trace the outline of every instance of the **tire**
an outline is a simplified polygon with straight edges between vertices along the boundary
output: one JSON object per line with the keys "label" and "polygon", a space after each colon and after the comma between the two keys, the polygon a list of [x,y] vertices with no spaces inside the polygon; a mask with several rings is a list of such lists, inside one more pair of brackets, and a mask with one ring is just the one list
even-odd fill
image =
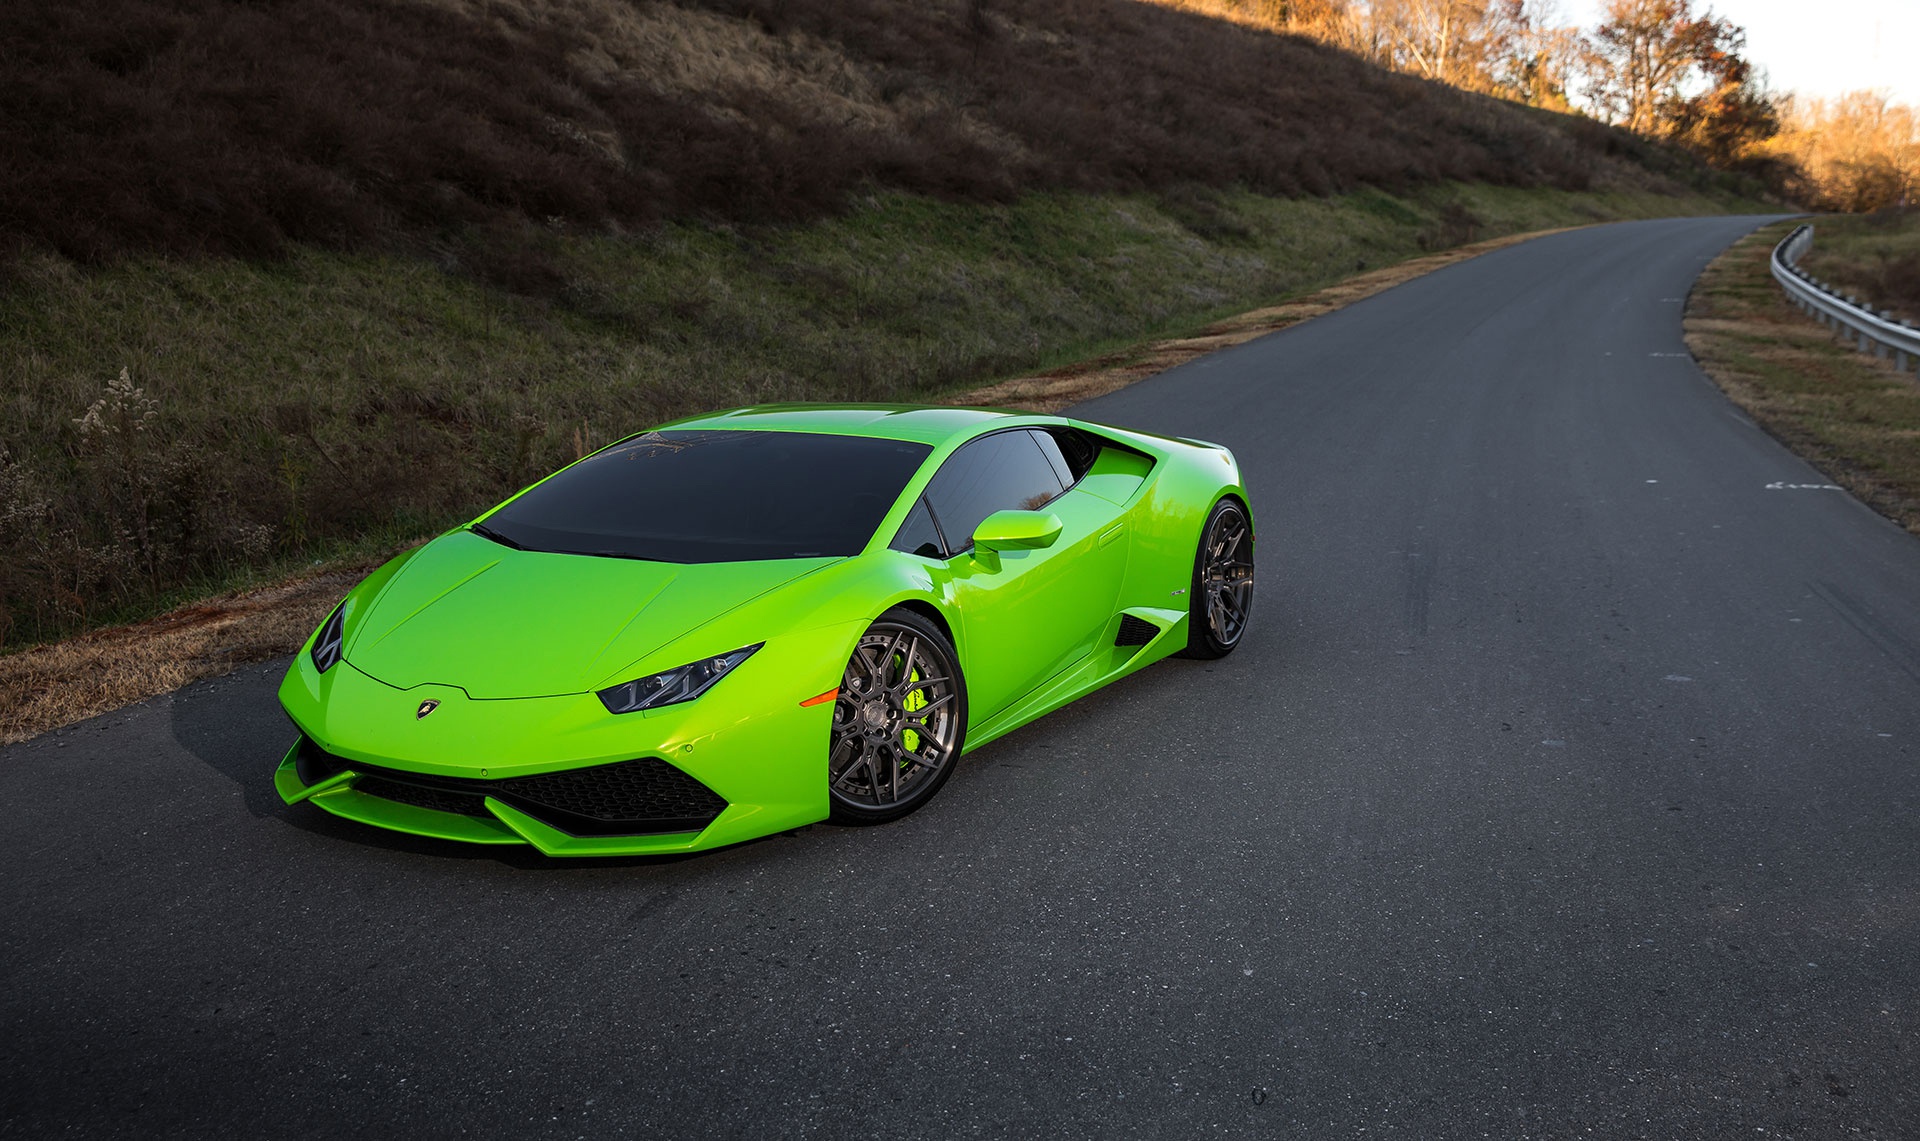
{"label": "tire", "polygon": [[1216,502],[1207,519],[1196,551],[1189,602],[1189,639],[1179,656],[1203,660],[1220,659],[1233,651],[1242,640],[1252,613],[1254,576],[1253,552],[1254,538],[1245,510],[1236,500],[1229,498]]}
{"label": "tire", "polygon": [[831,820],[840,824],[869,825],[894,821],[927,803],[950,777],[963,745],[967,710],[965,682],[954,649],[935,624],[911,610],[896,608],[879,616],[855,646],[835,701],[827,762]]}

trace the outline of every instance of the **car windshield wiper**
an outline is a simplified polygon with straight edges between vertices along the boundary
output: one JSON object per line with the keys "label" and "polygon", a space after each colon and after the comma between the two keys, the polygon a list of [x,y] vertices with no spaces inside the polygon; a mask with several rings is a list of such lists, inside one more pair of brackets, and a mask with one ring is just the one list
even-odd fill
{"label": "car windshield wiper", "polygon": [[468,529],[477,534],[492,541],[516,550],[527,550],[523,544],[519,543],[482,523],[475,523],[470,525]]}

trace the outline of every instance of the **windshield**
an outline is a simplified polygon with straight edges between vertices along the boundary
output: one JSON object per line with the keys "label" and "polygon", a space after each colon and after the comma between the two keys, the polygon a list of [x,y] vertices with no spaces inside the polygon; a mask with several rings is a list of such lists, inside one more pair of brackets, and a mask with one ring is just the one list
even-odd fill
{"label": "windshield", "polygon": [[647,433],[601,451],[532,488],[473,528],[482,535],[518,549],[687,563],[849,556],[859,553],[931,449],[928,445],[884,439],[779,431],[666,430]]}

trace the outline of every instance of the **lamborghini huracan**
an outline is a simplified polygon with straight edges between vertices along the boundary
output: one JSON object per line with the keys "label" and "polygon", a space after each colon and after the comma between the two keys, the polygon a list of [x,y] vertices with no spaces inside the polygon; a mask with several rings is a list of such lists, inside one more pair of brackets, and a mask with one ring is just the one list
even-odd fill
{"label": "lamborghini huracan", "polygon": [[667,854],[722,846],[827,819],[854,824],[889,822],[925,804],[951,776],[962,754],[1169,654],[1218,659],[1246,634],[1253,596],[1254,523],[1236,460],[1225,448],[1061,418],[978,408],[775,404],[692,417],[625,438],[562,469],[477,518],[387,562],[346,595],[293,660],[278,693],[299,734],[274,775],[280,797],[385,829],[475,843],[528,844],[549,855]]}

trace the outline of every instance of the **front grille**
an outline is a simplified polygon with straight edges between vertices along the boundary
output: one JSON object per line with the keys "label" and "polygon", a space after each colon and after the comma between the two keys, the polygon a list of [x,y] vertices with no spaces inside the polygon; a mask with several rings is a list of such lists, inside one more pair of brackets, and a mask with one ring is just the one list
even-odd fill
{"label": "front grille", "polygon": [[1159,634],[1159,629],[1150,623],[1131,614],[1122,613],[1114,644],[1118,646],[1136,646],[1148,644]]}
{"label": "front grille", "polygon": [[726,807],[726,802],[697,780],[662,760],[648,758],[580,769],[510,779],[499,782],[500,793],[598,822],[641,819],[710,820]]}
{"label": "front grille", "polygon": [[401,782],[363,774],[352,787],[357,791],[389,800],[422,808],[468,816],[491,818],[493,814],[485,807],[483,795],[473,793],[465,793]]}
{"label": "front grille", "polygon": [[340,758],[303,736],[296,760],[297,773],[307,786],[347,769],[359,774],[353,786],[358,791],[409,805],[470,816],[490,816],[482,800],[488,796],[577,837],[701,831],[728,806],[725,800],[691,775],[658,758],[643,758],[525,777],[494,779],[454,777],[397,770]]}

